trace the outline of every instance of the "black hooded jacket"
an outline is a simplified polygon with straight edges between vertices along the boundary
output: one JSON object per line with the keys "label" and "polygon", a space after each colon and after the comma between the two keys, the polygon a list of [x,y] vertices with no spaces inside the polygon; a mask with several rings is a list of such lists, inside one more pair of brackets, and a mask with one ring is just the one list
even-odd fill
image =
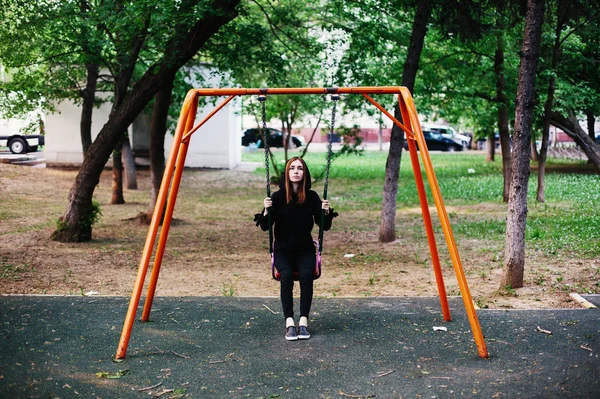
{"label": "black hooded jacket", "polygon": [[[297,204],[297,198],[295,194],[290,204],[286,203],[286,197],[285,178],[281,181],[279,190],[272,194],[271,222],[274,226],[274,251],[288,251],[297,252],[314,251],[315,247],[311,236],[311,232],[315,222],[320,226],[322,202],[318,194],[311,189],[311,182],[310,173],[306,167],[304,178],[306,182],[306,197],[303,204]],[[268,230],[268,216],[264,216],[264,208],[262,213],[255,214],[255,223],[264,231]],[[339,215],[331,208],[329,214],[325,215],[323,229],[327,232],[331,227],[333,218]]]}

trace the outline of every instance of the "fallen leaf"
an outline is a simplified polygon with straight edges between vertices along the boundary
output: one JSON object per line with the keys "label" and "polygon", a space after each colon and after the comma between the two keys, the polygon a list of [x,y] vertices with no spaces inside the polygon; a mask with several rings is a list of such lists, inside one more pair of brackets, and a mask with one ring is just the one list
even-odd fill
{"label": "fallen leaf", "polygon": [[128,370],[120,370],[116,372],[111,374],[112,373],[101,371],[102,372],[97,372],[96,375],[98,378],[117,379],[118,379],[126,375],[131,371]]}

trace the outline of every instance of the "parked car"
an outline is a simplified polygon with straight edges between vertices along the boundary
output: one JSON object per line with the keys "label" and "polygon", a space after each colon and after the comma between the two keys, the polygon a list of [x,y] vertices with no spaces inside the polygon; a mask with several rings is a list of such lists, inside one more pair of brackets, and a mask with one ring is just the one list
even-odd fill
{"label": "parked car", "polygon": [[[482,136],[477,139],[477,147],[479,150],[483,150],[486,148],[487,140],[487,136]],[[499,132],[494,133],[494,144],[496,149],[499,149],[501,144],[500,143],[500,139]]]}
{"label": "parked car", "polygon": [[8,147],[13,154],[23,154],[29,152],[34,152],[38,151],[38,147],[45,144],[44,135],[26,135],[14,134],[9,136],[0,136],[0,147]]}
{"label": "parked car", "polygon": [[[264,144],[262,140],[262,129],[252,128],[245,131],[242,136],[241,142],[242,146],[248,146],[257,142],[259,148],[264,148]],[[283,147],[283,133],[276,129],[268,128],[269,133],[267,137],[269,147]],[[290,143],[291,143],[292,148],[297,148],[305,145],[304,137],[297,135],[292,135]]]}
{"label": "parked car", "polygon": [[426,124],[423,126],[423,130],[434,131],[441,133],[443,137],[452,140],[458,144],[462,145],[464,150],[471,146],[472,137],[465,135],[457,133],[455,129],[450,126],[446,125]]}
{"label": "parked car", "polygon": [[[463,145],[456,142],[450,139],[443,137],[441,133],[434,131],[429,131],[425,130],[423,133],[428,150],[432,151],[435,150],[452,152],[457,151],[463,151]],[[406,140],[403,147],[408,150],[408,144]],[[418,143],[417,148],[418,150]]]}

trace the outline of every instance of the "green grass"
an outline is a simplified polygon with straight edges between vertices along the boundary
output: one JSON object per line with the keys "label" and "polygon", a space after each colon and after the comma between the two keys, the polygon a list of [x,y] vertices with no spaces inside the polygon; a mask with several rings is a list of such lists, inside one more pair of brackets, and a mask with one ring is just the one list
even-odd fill
{"label": "green grass", "polygon": [[506,224],[505,224],[504,220],[494,219],[484,219],[473,221],[465,220],[455,224],[453,231],[457,234],[459,234],[465,237],[485,237],[491,240],[500,240],[504,237]]}
{"label": "green grass", "polygon": [[[537,186],[537,174],[532,172],[528,186],[529,209],[526,234],[528,246],[552,254],[562,251],[568,251],[587,257],[600,257],[600,178],[596,175],[561,173],[559,161],[552,161],[554,171],[546,175],[545,204],[535,202]],[[472,206],[491,203],[495,211],[490,213],[457,216],[450,214],[454,232],[460,239],[481,238],[503,241],[505,232],[506,206],[502,201],[503,182],[501,160],[488,164],[482,154],[430,154],[445,205],[449,207]],[[384,183],[387,152],[369,151],[360,156],[347,156],[336,159],[332,165],[328,193],[334,207],[340,210],[380,210]],[[409,156],[404,152],[401,167],[397,199],[397,208],[400,215],[405,208],[419,207],[419,202]],[[307,153],[305,159],[311,170],[311,174],[315,175],[325,167],[325,153]],[[243,154],[243,161],[264,162],[264,154],[260,152]],[[429,204],[434,205],[426,177],[423,171]],[[283,152],[275,152],[278,165],[282,165]],[[322,190],[322,182],[316,182],[314,189],[318,191]],[[264,167],[255,172],[264,175]],[[571,160],[565,165],[573,165]]]}

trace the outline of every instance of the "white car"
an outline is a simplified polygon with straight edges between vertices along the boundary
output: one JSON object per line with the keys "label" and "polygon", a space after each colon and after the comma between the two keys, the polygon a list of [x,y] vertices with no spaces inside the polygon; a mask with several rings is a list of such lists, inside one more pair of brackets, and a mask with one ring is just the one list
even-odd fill
{"label": "white car", "polygon": [[0,136],[0,147],[8,147],[13,154],[23,154],[29,152],[35,152],[38,150],[38,146],[41,146],[45,144],[44,135],[26,135],[14,134],[9,136]]}
{"label": "white car", "polygon": [[455,129],[450,126],[446,125],[426,124],[422,126],[423,130],[427,130],[436,131],[442,134],[442,136],[451,140],[462,146],[464,150],[470,147],[471,141],[471,137],[467,136],[457,133]]}

